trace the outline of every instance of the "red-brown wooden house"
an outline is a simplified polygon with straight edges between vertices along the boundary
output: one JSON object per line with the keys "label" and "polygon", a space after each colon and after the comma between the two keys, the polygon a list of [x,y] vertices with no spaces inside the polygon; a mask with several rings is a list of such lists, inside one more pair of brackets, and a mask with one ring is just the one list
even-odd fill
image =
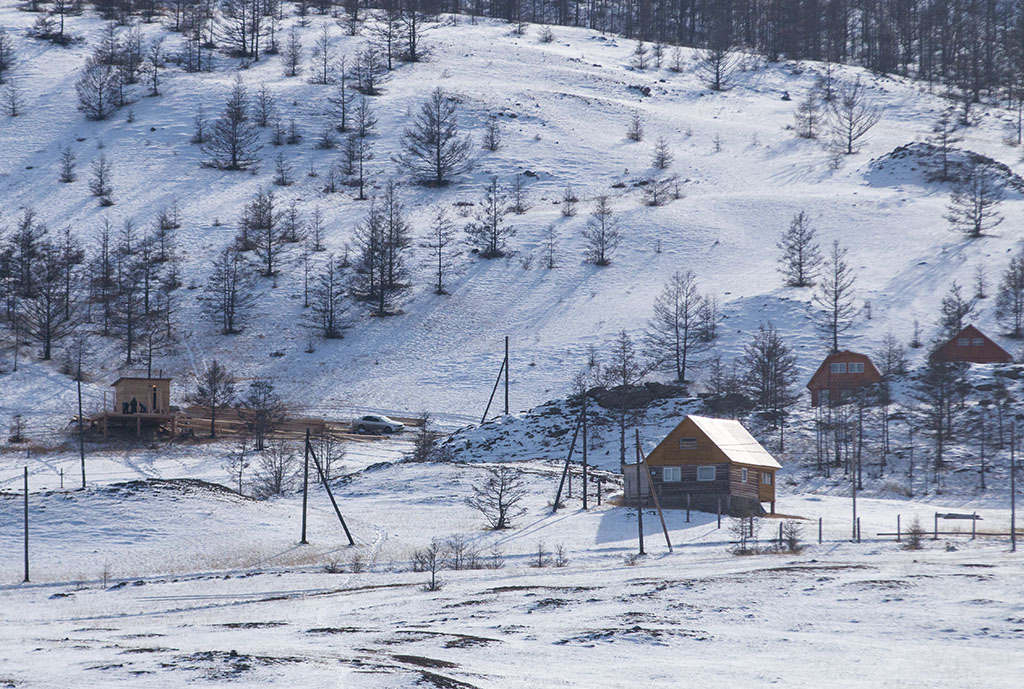
{"label": "red-brown wooden house", "polygon": [[821,404],[839,404],[854,390],[879,382],[883,377],[867,355],[849,351],[841,351],[830,354],[821,364],[807,385],[811,395],[811,403],[815,408]]}
{"label": "red-brown wooden house", "polygon": [[1010,363],[1014,360],[1009,353],[974,326],[969,324],[947,342],[934,351],[931,356],[932,361],[953,362],[986,363]]}
{"label": "red-brown wooden house", "polygon": [[776,513],[775,474],[782,466],[738,421],[689,415],[668,434],[646,458],[646,465],[629,465],[624,468],[625,497],[628,504],[636,505],[638,490],[644,504],[648,504],[652,481],[662,508],[690,508],[710,512],[718,510],[737,516],[765,513],[761,503],[770,503],[771,512]]}

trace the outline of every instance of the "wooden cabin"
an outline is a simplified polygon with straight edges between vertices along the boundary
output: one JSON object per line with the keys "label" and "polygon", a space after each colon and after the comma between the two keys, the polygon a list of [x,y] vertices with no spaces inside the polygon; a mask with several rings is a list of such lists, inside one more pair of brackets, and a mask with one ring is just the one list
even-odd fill
{"label": "wooden cabin", "polygon": [[121,377],[111,384],[114,389],[113,404],[108,407],[105,395],[103,411],[93,415],[89,420],[91,426],[99,426],[102,430],[104,437],[108,435],[110,427],[129,429],[133,428],[137,437],[141,436],[143,426],[152,427],[158,430],[168,422],[173,435],[176,431],[176,416],[170,405],[170,378],[147,378]]}
{"label": "wooden cabin", "polygon": [[867,355],[849,351],[839,351],[831,354],[825,358],[806,386],[810,392],[812,408],[822,404],[831,405],[841,404],[848,399],[852,391],[879,382],[883,377]]}
{"label": "wooden cabin", "polygon": [[933,352],[930,357],[932,361],[951,362],[962,362],[986,364],[991,363],[1010,363],[1014,360],[1008,352],[973,325],[967,325],[951,339]]}
{"label": "wooden cabin", "polygon": [[[771,513],[775,512],[775,474],[782,467],[738,421],[689,415],[660,442],[639,467],[639,485],[641,498],[647,505],[652,484],[663,508],[689,508],[711,512],[721,509],[725,513],[737,515],[764,514],[763,503],[770,503]],[[624,469],[626,502],[635,504],[637,493],[637,464]]]}
{"label": "wooden cabin", "polygon": [[170,378],[143,378],[121,377],[112,384],[114,391],[114,413],[131,414],[154,414],[165,415],[170,412]]}

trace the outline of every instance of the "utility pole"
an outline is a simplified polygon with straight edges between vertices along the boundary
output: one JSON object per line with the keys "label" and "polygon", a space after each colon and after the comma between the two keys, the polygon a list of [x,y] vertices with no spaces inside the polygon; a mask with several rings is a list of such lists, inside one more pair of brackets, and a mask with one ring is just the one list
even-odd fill
{"label": "utility pole", "polygon": [[856,468],[851,473],[852,497],[852,508],[853,512],[852,519],[852,540],[857,541],[857,481]]}
{"label": "utility pole", "polygon": [[583,506],[584,511],[588,509],[588,479],[587,418],[587,398],[586,391],[584,388],[583,393],[582,426],[582,484]]}
{"label": "utility pole", "polygon": [[82,489],[86,489],[86,474],[85,459],[83,413],[81,387],[81,371],[79,367],[77,386],[78,408],[79,444],[81,465]]}
{"label": "utility pole", "polygon": [[1015,433],[1016,421],[1011,422],[1011,439],[1010,443],[1011,447],[1010,460],[1011,467],[1010,472],[1011,522],[1010,523],[1011,545],[1011,552],[1016,552],[1015,503],[1016,490],[1015,485],[1016,464],[1015,453]]}
{"label": "utility pole", "polygon": [[[639,555],[645,555],[644,544],[643,519],[642,498],[640,465],[641,463],[640,456],[639,437],[637,437],[636,450],[636,461],[635,465],[636,469],[637,495],[638,534],[639,544]],[[652,485],[651,490],[654,490]]]}
{"label": "utility pole", "polygon": [[509,336],[505,336],[505,347],[504,368],[505,380],[504,378],[505,389],[504,412],[506,416],[509,414]]}
{"label": "utility pole", "polygon": [[303,483],[302,515],[301,524],[301,533],[300,544],[308,544],[307,537],[307,514],[308,492],[309,460],[310,436],[310,431],[307,426],[304,448]]}
{"label": "utility pole", "polygon": [[29,574],[29,497],[28,474],[28,467],[24,467],[24,578],[23,583],[27,583],[30,581]]}

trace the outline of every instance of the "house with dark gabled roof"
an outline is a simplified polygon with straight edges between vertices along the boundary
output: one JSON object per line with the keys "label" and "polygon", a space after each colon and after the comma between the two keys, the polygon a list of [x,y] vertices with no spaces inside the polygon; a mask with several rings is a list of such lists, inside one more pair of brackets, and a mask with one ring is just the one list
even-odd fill
{"label": "house with dark gabled roof", "polygon": [[853,391],[879,382],[883,377],[867,355],[849,351],[832,352],[825,358],[806,386],[811,394],[812,407],[841,404],[848,399]]}
{"label": "house with dark gabled roof", "polygon": [[948,341],[936,349],[931,355],[931,361],[950,362],[961,362],[985,364],[990,363],[1011,363],[1014,359],[1008,352],[973,325],[967,325]]}

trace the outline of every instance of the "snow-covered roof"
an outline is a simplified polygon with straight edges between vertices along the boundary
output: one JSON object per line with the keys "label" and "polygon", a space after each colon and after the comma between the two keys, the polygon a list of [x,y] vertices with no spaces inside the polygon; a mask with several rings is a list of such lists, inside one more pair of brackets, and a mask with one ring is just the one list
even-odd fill
{"label": "snow-covered roof", "polygon": [[712,418],[693,415],[688,416],[698,427],[720,450],[727,455],[730,461],[740,464],[770,468],[781,469],[781,465],[737,420]]}

